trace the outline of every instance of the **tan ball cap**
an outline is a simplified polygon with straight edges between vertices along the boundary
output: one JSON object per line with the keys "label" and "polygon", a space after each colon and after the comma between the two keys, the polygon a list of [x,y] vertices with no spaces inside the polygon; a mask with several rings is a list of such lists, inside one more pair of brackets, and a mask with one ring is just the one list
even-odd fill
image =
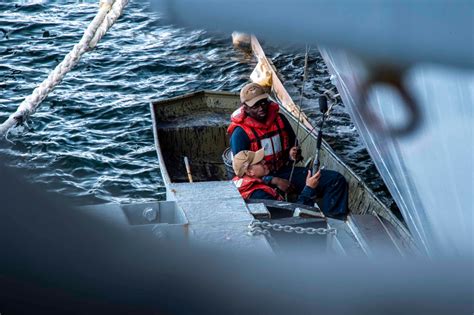
{"label": "tan ball cap", "polygon": [[264,158],[264,150],[263,148],[255,152],[247,150],[240,151],[239,153],[234,156],[232,165],[235,173],[238,177],[242,177],[245,173],[249,165],[253,165],[261,162]]}
{"label": "tan ball cap", "polygon": [[268,98],[269,96],[265,91],[263,87],[256,83],[251,83],[246,85],[241,89],[240,96],[241,103],[245,103],[247,106],[251,107],[255,105],[260,100]]}

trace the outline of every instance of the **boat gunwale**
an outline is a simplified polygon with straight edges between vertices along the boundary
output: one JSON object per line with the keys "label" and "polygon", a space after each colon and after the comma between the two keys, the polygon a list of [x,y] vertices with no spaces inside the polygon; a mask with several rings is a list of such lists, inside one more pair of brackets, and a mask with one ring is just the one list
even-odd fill
{"label": "boat gunwale", "polygon": [[155,106],[153,102],[150,103],[150,108],[152,119],[153,132],[155,145],[155,149],[157,153],[159,164],[160,173],[161,173],[164,184],[166,189],[168,189],[168,188],[172,182],[167,169],[163,154],[162,153],[161,146],[159,141],[158,132],[158,127],[156,114],[155,110]]}
{"label": "boat gunwale", "polygon": [[209,95],[224,95],[231,96],[238,95],[240,94],[236,92],[212,90],[202,89],[204,90],[199,90],[192,92],[187,93],[169,98],[163,99],[151,100],[150,104],[153,110],[155,106],[171,106],[176,104],[168,104],[166,103],[171,103],[177,101],[190,98],[191,97],[195,97]]}

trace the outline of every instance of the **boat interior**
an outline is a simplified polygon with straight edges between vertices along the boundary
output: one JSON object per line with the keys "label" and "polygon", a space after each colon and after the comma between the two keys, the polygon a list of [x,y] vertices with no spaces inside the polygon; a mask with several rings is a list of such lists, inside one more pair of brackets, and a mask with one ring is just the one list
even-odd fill
{"label": "boat interior", "polygon": [[184,162],[184,156],[188,158],[191,169],[193,182],[226,180],[228,179],[222,155],[229,146],[229,138],[226,131],[229,124],[230,114],[241,105],[237,94],[222,92],[218,93],[202,91],[180,97],[152,103],[156,124],[155,129],[158,135],[160,149],[168,176],[164,180],[171,183],[188,182],[188,177]]}

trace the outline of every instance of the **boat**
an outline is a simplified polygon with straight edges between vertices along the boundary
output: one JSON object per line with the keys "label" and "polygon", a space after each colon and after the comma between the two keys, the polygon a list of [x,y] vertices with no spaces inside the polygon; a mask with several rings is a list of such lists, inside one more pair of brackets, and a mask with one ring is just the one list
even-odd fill
{"label": "boat", "polygon": [[[189,226],[202,226],[201,218],[205,220],[214,215],[221,218],[212,222],[223,225],[230,222],[226,215],[248,211],[248,219],[264,217],[268,221],[276,213],[274,205],[263,204],[259,207],[245,203],[227,176],[226,164],[223,158],[223,153],[229,146],[229,138],[226,131],[233,111],[240,106],[239,94],[222,91],[198,91],[168,99],[154,101],[150,105],[156,149],[163,180],[167,190],[166,199],[177,202],[189,220]],[[350,214],[345,222],[324,217],[320,212],[313,224],[325,225],[336,232],[331,247],[337,251],[345,254],[359,252],[370,256],[379,249],[403,255],[408,255],[416,252],[416,245],[408,230],[353,171],[337,156],[324,140],[320,157],[322,166],[340,172],[346,179],[349,185],[349,204]],[[253,77],[271,76],[271,98],[280,104],[280,110],[290,122],[293,128],[297,128],[299,116],[301,125],[299,135],[300,140],[310,134],[302,146],[302,156],[311,156],[316,146],[316,137],[312,132],[313,128],[303,113],[299,113],[297,107],[285,89],[278,76],[277,70],[266,56],[256,37],[251,36],[251,49],[258,62]],[[294,210],[302,206],[287,203],[289,208],[286,220],[281,222],[296,225],[305,223],[306,218],[294,218]],[[221,204],[228,200],[231,194],[237,208],[220,211]],[[269,214],[263,214],[254,208],[267,208]],[[281,210],[277,216],[277,220],[281,220]],[[189,163],[189,169],[184,163],[185,158]]]}

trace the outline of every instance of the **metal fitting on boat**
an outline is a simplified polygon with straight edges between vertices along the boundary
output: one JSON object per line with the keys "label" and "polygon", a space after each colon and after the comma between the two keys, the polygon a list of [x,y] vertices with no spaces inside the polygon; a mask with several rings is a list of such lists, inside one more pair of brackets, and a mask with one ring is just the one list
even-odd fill
{"label": "metal fitting on boat", "polygon": [[[416,130],[421,121],[421,116],[419,107],[411,93],[408,90],[403,82],[406,68],[401,68],[386,66],[382,66],[372,70],[369,77],[360,87],[360,95],[358,104],[360,113],[371,126],[391,136],[402,136],[407,135]],[[380,84],[381,85],[387,85],[393,88],[397,91],[403,102],[403,104],[408,115],[408,117],[405,123],[398,126],[384,126],[379,116],[374,113],[370,108],[368,103],[370,93],[375,86]]]}
{"label": "metal fitting on boat", "polygon": [[158,215],[156,210],[150,207],[151,208],[146,208],[144,209],[142,214],[145,219],[149,222],[151,222],[157,219]]}

